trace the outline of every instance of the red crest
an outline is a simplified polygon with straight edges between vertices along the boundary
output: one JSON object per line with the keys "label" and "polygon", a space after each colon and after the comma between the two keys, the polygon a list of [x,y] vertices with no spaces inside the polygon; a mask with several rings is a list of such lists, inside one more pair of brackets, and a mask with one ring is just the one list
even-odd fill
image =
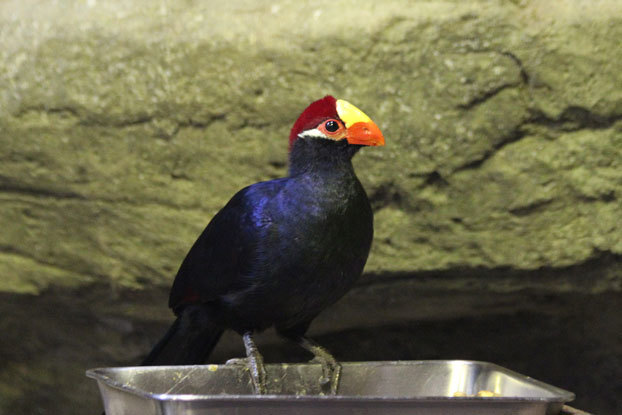
{"label": "red crest", "polygon": [[321,122],[329,118],[339,119],[336,107],[336,99],[331,96],[327,96],[310,104],[302,113],[292,127],[289,138],[289,148],[291,149],[299,134],[306,130],[314,128]]}

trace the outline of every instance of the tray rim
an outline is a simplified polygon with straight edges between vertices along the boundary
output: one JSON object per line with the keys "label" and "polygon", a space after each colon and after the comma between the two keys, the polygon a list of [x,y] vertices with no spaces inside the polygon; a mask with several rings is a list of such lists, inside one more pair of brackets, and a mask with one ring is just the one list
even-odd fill
{"label": "tray rim", "polygon": [[[403,360],[352,362],[339,362],[343,366],[385,366],[389,365],[404,366],[430,364],[458,364],[475,365],[496,370],[512,377],[523,380],[556,395],[549,397],[508,397],[504,396],[492,397],[462,396],[453,397],[443,396],[432,396],[412,397],[368,395],[364,396],[352,395],[298,395],[268,394],[264,395],[246,394],[196,394],[154,393],[131,387],[110,377],[106,373],[136,369],[155,371],[174,368],[178,369],[208,369],[212,367],[231,367],[222,364],[145,366],[109,367],[94,368],[86,370],[86,376],[115,389],[148,399],[164,402],[176,401],[181,402],[206,401],[217,404],[248,402],[258,403],[263,402],[291,402],[340,403],[363,402],[401,403],[422,402],[429,403],[440,402],[469,402],[480,403],[484,401],[492,403],[565,403],[573,401],[576,395],[572,392],[519,373],[494,363],[484,361],[459,359],[457,360]],[[277,366],[320,366],[315,363],[270,363],[265,365],[267,368]]]}

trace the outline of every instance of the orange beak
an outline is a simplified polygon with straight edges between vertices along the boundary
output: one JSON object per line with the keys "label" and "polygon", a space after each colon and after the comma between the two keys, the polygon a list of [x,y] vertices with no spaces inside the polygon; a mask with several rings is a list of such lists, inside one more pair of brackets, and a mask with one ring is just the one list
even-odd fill
{"label": "orange beak", "polygon": [[358,122],[347,128],[346,137],[348,143],[369,146],[384,146],[385,143],[383,135],[378,126],[372,121],[367,122]]}
{"label": "orange beak", "polygon": [[382,133],[378,127],[368,116],[355,106],[344,100],[337,100],[337,112],[340,119],[344,122],[346,129],[346,139],[349,144],[353,144],[369,146],[383,146],[385,141]]}

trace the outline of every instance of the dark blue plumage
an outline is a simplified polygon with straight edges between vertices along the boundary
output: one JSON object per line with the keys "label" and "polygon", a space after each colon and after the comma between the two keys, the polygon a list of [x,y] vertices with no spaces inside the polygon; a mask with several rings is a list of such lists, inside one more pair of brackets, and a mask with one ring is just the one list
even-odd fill
{"label": "dark blue plumage", "polygon": [[[292,161],[289,177],[254,184],[239,191],[212,220],[189,251],[178,272],[171,291],[169,306],[180,316],[188,305],[202,304],[206,317],[219,329],[231,328],[240,333],[262,330],[273,325],[283,332],[307,325],[321,311],[344,295],[360,275],[366,262],[373,235],[373,215],[365,192],[354,172],[350,159],[358,147],[339,142],[310,139],[298,141],[292,150]],[[151,363],[165,364],[200,363],[183,360],[180,355],[178,360],[163,362],[156,359]]]}
{"label": "dark blue plumage", "polygon": [[[142,364],[194,364],[203,363],[225,329],[232,329],[243,335],[260,331],[273,326],[283,335],[296,340],[317,355],[326,352],[303,337],[312,320],[323,310],[343,296],[362,273],[371,245],[373,233],[373,215],[367,196],[353,169],[351,159],[361,146],[348,143],[347,139],[318,139],[315,124],[329,118],[339,120],[336,115],[324,117],[313,114],[312,125],[306,127],[312,134],[297,133],[291,145],[289,177],[254,184],[241,190],[216,214],[192,247],[179,269],[170,294],[169,305],[179,318]],[[305,129],[300,120],[294,128]]]}

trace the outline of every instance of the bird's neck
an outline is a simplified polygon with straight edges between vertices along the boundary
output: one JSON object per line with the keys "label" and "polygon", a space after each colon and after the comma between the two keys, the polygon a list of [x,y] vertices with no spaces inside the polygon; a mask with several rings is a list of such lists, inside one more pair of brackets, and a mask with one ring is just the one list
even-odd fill
{"label": "bird's neck", "polygon": [[359,146],[351,146],[344,142],[338,142],[320,139],[301,139],[296,140],[290,153],[289,160],[290,161],[289,172],[290,177],[297,176],[303,174],[312,174],[346,176],[354,175],[354,172],[351,160],[358,150]]}

